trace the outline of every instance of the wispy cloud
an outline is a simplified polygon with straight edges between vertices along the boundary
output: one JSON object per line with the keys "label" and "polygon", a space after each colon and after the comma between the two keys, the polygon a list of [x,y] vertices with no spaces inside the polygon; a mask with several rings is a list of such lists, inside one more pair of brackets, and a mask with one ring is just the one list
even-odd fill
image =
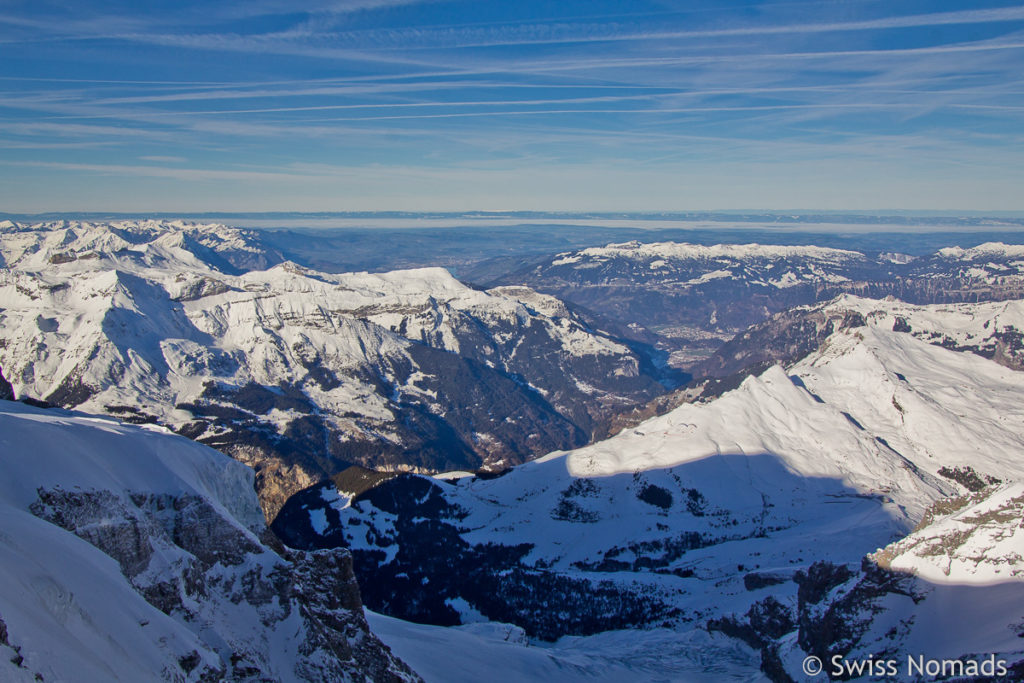
{"label": "wispy cloud", "polygon": [[162,163],[183,163],[188,160],[183,157],[166,155],[145,155],[138,158],[141,160]]}
{"label": "wispy cloud", "polygon": [[0,161],[0,165],[54,170],[68,172],[85,172],[110,176],[116,176],[168,178],[192,182],[216,181],[286,181],[309,180],[319,177],[312,174],[249,170],[234,170],[203,168],[176,168],[164,166],[117,164],[100,164],[34,161]]}
{"label": "wispy cloud", "polygon": [[[136,32],[123,31],[116,36],[122,39],[157,44],[208,50],[251,51],[263,53],[296,54],[327,59],[361,59],[400,63],[416,63],[414,58],[398,55],[403,51],[414,50],[553,45],[591,43],[699,40],[760,36],[791,36],[829,33],[883,31],[897,29],[1017,22],[1024,22],[1024,7],[1004,7],[834,22],[797,22],[778,24],[755,24],[723,28],[679,29],[647,28],[639,30],[627,24],[611,23],[566,23],[502,24],[491,26],[464,26],[354,31],[341,32],[332,30],[333,22],[308,22],[281,32],[250,35],[230,33],[204,33],[182,34]],[[400,3],[382,2],[374,6],[387,6]]]}
{"label": "wispy cloud", "polygon": [[315,15],[346,16],[354,13],[442,1],[443,0],[319,0],[303,2],[300,7],[288,0],[252,0],[244,3],[230,3],[223,7],[215,9],[218,19],[228,20],[286,14],[293,14],[299,11]]}
{"label": "wispy cloud", "polygon": [[[654,30],[632,31],[627,27],[598,24],[539,24],[520,26],[506,26],[483,29],[472,28],[423,30],[411,32],[396,31],[369,37],[376,43],[387,42],[393,45],[406,45],[410,47],[482,47],[576,43],[726,38],[731,37],[811,34],[862,31],[877,31],[893,29],[1024,21],[1024,7],[1001,8],[922,14],[856,21],[757,25],[691,30]],[[358,39],[361,34],[352,33],[337,38]]]}
{"label": "wispy cloud", "polygon": [[111,126],[75,123],[59,123],[40,121],[31,122],[0,122],[0,132],[21,135],[75,137],[87,137],[92,138],[101,137],[130,138],[134,137],[161,138],[170,139],[170,133],[149,128],[133,128],[122,126]]}
{"label": "wispy cloud", "polygon": [[[598,177],[586,167],[617,169],[652,186],[655,172],[678,176],[703,167],[776,169],[848,162],[905,176],[953,168],[976,177],[994,172],[1024,181],[1024,141],[1019,134],[1024,110],[1024,6],[1001,6],[982,0],[976,9],[909,14],[880,3],[755,3],[745,8],[715,6],[699,11],[643,1],[611,15],[596,14],[591,4],[569,0],[558,4],[399,0],[315,1],[298,6],[279,0],[210,5],[186,0],[173,12],[125,5],[100,12],[90,1],[79,5],[41,0],[30,8],[0,10],[0,39],[18,40],[17,57],[0,77],[0,144],[9,181],[22,169],[69,178],[161,179],[199,192],[197,181],[267,189],[276,182],[321,187],[336,181],[376,194],[390,172],[395,193],[405,182],[440,194],[444,183],[473,185],[474,172],[514,185],[515,174],[547,169]],[[788,173],[773,170],[769,181],[781,187]]]}

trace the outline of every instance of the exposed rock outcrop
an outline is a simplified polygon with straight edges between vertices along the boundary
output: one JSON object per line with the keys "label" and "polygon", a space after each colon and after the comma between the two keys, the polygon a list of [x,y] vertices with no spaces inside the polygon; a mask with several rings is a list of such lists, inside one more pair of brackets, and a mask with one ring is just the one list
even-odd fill
{"label": "exposed rock outcrop", "polygon": [[0,400],[15,400],[15,395],[12,386],[8,380],[4,377],[2,369],[0,367]]}

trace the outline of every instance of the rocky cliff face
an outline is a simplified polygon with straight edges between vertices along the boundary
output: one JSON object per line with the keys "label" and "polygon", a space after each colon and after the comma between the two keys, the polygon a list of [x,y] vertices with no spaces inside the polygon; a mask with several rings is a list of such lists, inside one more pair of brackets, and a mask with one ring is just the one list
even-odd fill
{"label": "rocky cliff face", "polygon": [[[203,679],[241,680],[272,675],[310,681],[356,679],[379,681],[412,680],[412,673],[384,653],[381,644],[368,635],[350,554],[344,551],[286,551],[279,547],[280,561],[266,563],[267,547],[234,528],[203,497],[129,492],[126,499],[106,491],[74,492],[57,489],[38,491],[39,499],[29,507],[33,514],[80,537],[117,561],[123,574],[148,603],[165,614],[188,623],[200,622],[215,629],[222,643],[209,642],[208,648],[178,660],[184,673]],[[269,630],[292,624],[302,635],[294,644],[295,663],[291,671],[276,659],[269,637],[245,631],[238,633],[234,621],[246,613]],[[154,572],[154,564],[164,565]]]}
{"label": "rocky cliff face", "polygon": [[2,368],[0,368],[0,400],[14,400],[15,396],[12,385],[6,379],[3,374]]}
{"label": "rocky cliff face", "polygon": [[288,551],[265,529],[252,486],[252,472],[218,453],[173,435],[124,426],[112,421],[4,402],[0,409],[4,448],[0,511],[5,523],[0,539],[0,558],[7,586],[0,599],[4,627],[1,644],[18,654],[0,673],[49,680],[415,681],[419,679],[368,631],[350,554],[346,550]]}

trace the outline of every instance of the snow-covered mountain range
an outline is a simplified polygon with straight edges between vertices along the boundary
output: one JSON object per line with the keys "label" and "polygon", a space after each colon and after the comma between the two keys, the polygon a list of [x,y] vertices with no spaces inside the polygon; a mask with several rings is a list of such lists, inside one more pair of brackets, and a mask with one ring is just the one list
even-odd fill
{"label": "snow-covered mountain range", "polygon": [[[613,630],[669,627],[680,637],[707,628],[761,650],[757,664],[799,678],[797,652],[818,653],[826,646],[798,640],[809,587],[820,578],[827,589],[867,579],[858,572],[864,557],[899,541],[880,554],[892,569],[918,569],[925,584],[936,579],[924,558],[939,567],[955,566],[960,580],[972,587],[992,583],[994,567],[1013,588],[998,589],[1002,600],[1018,595],[999,615],[1024,610],[1019,596],[1022,564],[1014,539],[991,547],[991,562],[974,564],[973,548],[1004,538],[1016,539],[1017,507],[969,513],[930,528],[957,541],[944,546],[914,528],[941,513],[947,497],[1024,481],[1024,375],[980,355],[932,344],[931,331],[966,343],[1018,320],[1017,302],[926,306],[844,297],[830,311],[850,324],[836,327],[805,354],[746,379],[717,398],[684,405],[601,442],[522,465],[497,478],[399,476],[360,493],[318,485],[292,498],[275,523],[275,531],[295,547],[351,547],[369,607],[403,618],[445,625],[486,620],[515,624],[541,640]],[[976,542],[964,542],[963,519],[988,519]],[[756,638],[748,637],[751,614],[763,630],[773,613],[780,621]],[[869,641],[854,639],[827,646],[844,654]],[[991,640],[991,650],[1022,659],[1004,640]],[[973,650],[953,651],[951,646],[924,652],[967,657]],[[965,625],[987,618],[978,610],[959,617]],[[716,640],[703,646],[724,652],[731,646]]]}
{"label": "snow-covered mountain range", "polygon": [[[327,275],[290,262],[252,231],[171,221],[0,223],[0,399],[32,397],[93,414],[0,401],[0,563],[14,588],[0,592],[0,642],[5,680],[224,678],[415,680],[415,675],[368,633],[355,580],[387,642],[435,679],[453,680],[441,662],[461,655],[458,676],[515,680],[523,675],[646,680],[810,680],[801,671],[809,655],[832,667],[916,655],[967,662],[999,657],[1012,681],[1024,676],[1021,517],[1024,506],[1024,304],[1024,248],[992,243],[916,257],[815,247],[627,243],[561,253],[482,290],[464,285],[440,268]],[[676,393],[637,344],[600,330],[603,315],[646,340],[645,326],[690,345],[682,355],[697,379]],[[216,447],[240,463],[156,425]],[[602,441],[612,424],[629,426]],[[551,291],[592,309],[564,304]]]}
{"label": "snow-covered mountain range", "polygon": [[157,427],[124,425],[113,420],[0,400],[0,657],[0,679],[7,681],[168,681],[247,680],[304,681],[344,680],[415,681],[419,678],[380,643],[366,625],[349,553],[342,549],[309,553],[286,550],[267,532],[253,486],[253,471],[225,455]]}
{"label": "snow-covered mountain range", "polygon": [[722,244],[709,246],[674,242],[644,243],[634,241],[561,253],[506,272],[480,270],[475,278],[490,285],[510,282],[525,284],[608,317],[633,324],[659,333],[664,347],[673,350],[676,363],[685,367],[713,352],[722,342],[774,313],[796,306],[829,300],[842,293],[881,298],[890,295],[917,304],[1014,299],[1024,297],[1024,246],[989,242],[969,249],[951,247],[920,257],[890,252],[869,254],[847,249],[755,244]]}
{"label": "snow-covered mountain range", "polygon": [[500,287],[485,292],[466,287],[441,269],[329,275],[303,269],[262,248],[255,233],[219,225],[138,221],[107,224],[64,222],[31,226],[0,224],[0,365],[18,394],[138,422],[157,421],[256,466],[264,508],[271,517],[289,494],[353,462],[378,468],[425,470],[506,466],[558,448],[575,447],[603,434],[609,417],[664,392],[649,361],[619,341],[589,327],[558,300],[523,287]]}

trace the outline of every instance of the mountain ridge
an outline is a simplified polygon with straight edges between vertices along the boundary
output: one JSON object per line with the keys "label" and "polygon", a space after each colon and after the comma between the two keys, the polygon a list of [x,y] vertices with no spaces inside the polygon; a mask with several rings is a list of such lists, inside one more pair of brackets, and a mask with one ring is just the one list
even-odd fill
{"label": "mountain ridge", "polygon": [[[845,308],[863,307],[861,324],[833,330],[817,348],[784,366],[774,365],[714,399],[684,405],[596,444],[547,455],[492,479],[457,473],[437,479],[407,474],[356,492],[328,481],[294,496],[275,522],[275,531],[294,547],[350,547],[371,609],[414,621],[450,625],[483,619],[515,624],[533,638],[587,637],[604,630],[668,627],[682,634],[754,609],[769,597],[786,607],[794,625],[800,586],[794,579],[833,565],[844,583],[853,576],[865,556],[907,537],[939,502],[995,481],[1021,482],[1024,416],[1018,398],[1024,387],[1024,375],[973,353],[949,349],[893,327],[893,320],[910,305],[847,298]],[[986,304],[919,307],[915,321],[968,321],[982,331]],[[631,605],[617,612],[608,604]]]}
{"label": "mountain ridge", "polygon": [[[604,434],[611,416],[664,392],[657,370],[642,353],[595,329],[553,298],[521,288],[471,289],[438,267],[383,273],[326,274],[307,269],[263,251],[254,233],[215,225],[148,221],[110,225],[61,223],[35,228],[16,226],[0,231],[0,249],[8,266],[0,272],[0,361],[16,391],[67,407],[116,415],[131,421],[156,421],[235,455],[260,470],[258,481],[269,520],[289,494],[352,463],[387,469],[499,468],[557,448],[579,445]],[[242,267],[276,262],[265,270],[246,270]]]}
{"label": "mountain ridge", "polygon": [[1024,265],[1020,246],[991,242],[967,249],[947,247],[922,257],[894,252],[871,253],[830,247],[747,244],[704,245],[674,242],[628,242],[568,251],[538,259],[508,271],[481,269],[473,278],[490,286],[505,283],[521,283],[606,316],[658,334],[660,347],[672,353],[674,365],[689,370],[738,333],[792,307],[824,302],[844,293],[880,299],[890,295],[915,304],[993,301],[1024,298]]}

